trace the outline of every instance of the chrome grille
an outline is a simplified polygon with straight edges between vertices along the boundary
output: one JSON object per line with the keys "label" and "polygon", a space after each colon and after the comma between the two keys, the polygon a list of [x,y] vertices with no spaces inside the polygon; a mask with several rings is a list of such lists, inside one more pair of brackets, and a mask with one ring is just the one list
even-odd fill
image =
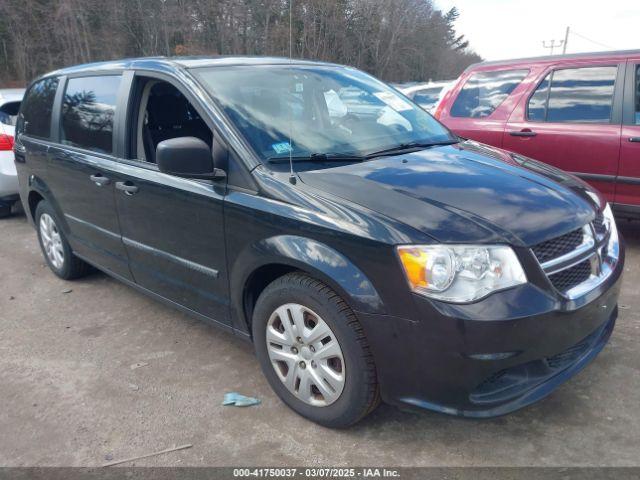
{"label": "chrome grille", "polygon": [[534,245],[531,249],[550,282],[557,291],[569,298],[574,298],[587,292],[605,278],[611,271],[612,262],[617,261],[617,246],[614,252],[608,252],[609,239],[612,234],[610,222],[606,219],[602,212],[598,212],[593,221],[579,229],[567,233],[558,237]]}
{"label": "chrome grille", "polygon": [[533,252],[540,263],[544,263],[572,252],[583,243],[583,229],[581,228],[564,235],[549,240],[541,243],[533,247]]}
{"label": "chrome grille", "polygon": [[602,212],[598,212],[593,222],[593,226],[595,231],[599,238],[606,234],[608,229],[604,216]]}

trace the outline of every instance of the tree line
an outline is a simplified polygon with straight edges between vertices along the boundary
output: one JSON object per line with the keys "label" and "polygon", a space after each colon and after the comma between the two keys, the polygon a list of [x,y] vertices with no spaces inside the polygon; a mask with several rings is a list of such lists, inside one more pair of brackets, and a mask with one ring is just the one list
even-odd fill
{"label": "tree line", "polygon": [[22,85],[38,75],[57,68],[87,62],[141,56],[209,55],[266,55],[289,56],[290,50],[294,57],[336,62],[355,66],[387,81],[396,82],[454,78],[469,64],[480,60],[479,56],[470,50],[464,37],[456,33],[454,24],[459,12],[454,8],[447,12],[439,11],[430,0],[293,0],[290,13],[288,0],[1,0],[0,5],[0,85]]}

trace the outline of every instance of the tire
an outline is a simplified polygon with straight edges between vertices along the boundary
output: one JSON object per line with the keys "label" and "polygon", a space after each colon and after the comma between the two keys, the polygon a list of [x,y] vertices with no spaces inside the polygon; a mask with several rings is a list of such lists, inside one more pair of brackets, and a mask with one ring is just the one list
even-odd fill
{"label": "tire", "polygon": [[[306,274],[291,273],[279,278],[265,288],[258,299],[254,310],[252,328],[255,350],[263,371],[273,390],[293,410],[304,417],[326,427],[337,428],[347,427],[359,421],[379,405],[379,394],[375,364],[362,328],[349,306],[328,286]],[[282,321],[282,317],[290,319],[290,331]],[[299,335],[301,317],[303,334]]]}
{"label": "tire", "polygon": [[[43,200],[38,203],[35,214],[36,229],[41,250],[49,268],[59,277],[66,280],[76,279],[86,275],[92,271],[92,267],[88,264],[74,255],[63,231],[59,228],[60,222],[55,212],[51,206],[47,201]],[[47,247],[51,252],[54,248],[58,253],[58,255],[50,255],[47,251]],[[48,230],[42,223],[49,224]]]}

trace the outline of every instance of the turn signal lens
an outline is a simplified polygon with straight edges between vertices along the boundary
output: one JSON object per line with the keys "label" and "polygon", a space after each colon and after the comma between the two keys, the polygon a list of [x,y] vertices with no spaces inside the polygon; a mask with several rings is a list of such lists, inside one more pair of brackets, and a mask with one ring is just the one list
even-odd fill
{"label": "turn signal lens", "polygon": [[426,252],[416,248],[410,248],[404,247],[398,251],[408,280],[412,288],[427,287],[426,274],[425,266],[427,263],[428,256]]}

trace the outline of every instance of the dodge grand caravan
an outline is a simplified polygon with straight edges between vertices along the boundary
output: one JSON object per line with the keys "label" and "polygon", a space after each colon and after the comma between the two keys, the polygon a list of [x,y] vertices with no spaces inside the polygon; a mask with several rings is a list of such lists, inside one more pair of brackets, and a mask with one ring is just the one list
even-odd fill
{"label": "dodge grand caravan", "polygon": [[635,218],[640,216],[640,51],[632,51],[579,54],[482,63],[471,66],[462,74],[457,85],[441,102],[436,116],[458,135],[525,155],[573,173],[601,191],[618,215]]}
{"label": "dodge grand caravan", "polygon": [[65,280],[80,277],[93,266],[152,296],[253,342],[261,366],[275,393],[296,412],[325,426],[343,427],[360,420],[382,400],[461,416],[484,417],[503,414],[537,401],[588,364],[606,344],[615,323],[624,256],[611,209],[602,197],[579,179],[525,157],[455,137],[436,120],[392,88],[356,69],[329,64],[266,58],[154,58],[85,65],[52,72],[31,84],[18,119],[15,152],[21,199],[36,229],[45,260],[54,273]]}

